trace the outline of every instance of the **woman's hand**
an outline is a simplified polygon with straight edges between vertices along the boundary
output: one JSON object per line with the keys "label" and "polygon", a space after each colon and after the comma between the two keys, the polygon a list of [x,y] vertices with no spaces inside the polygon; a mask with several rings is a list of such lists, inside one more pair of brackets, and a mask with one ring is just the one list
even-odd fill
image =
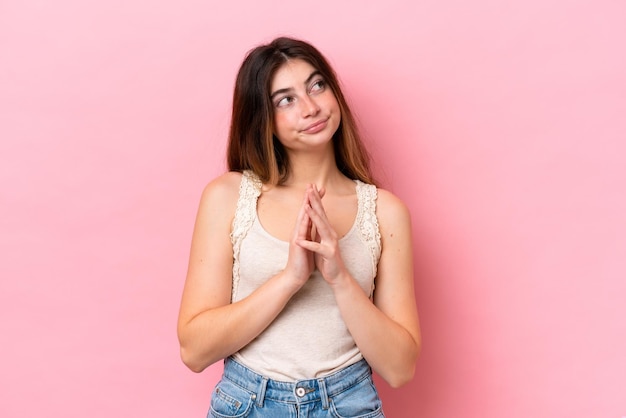
{"label": "woman's hand", "polygon": [[359,349],[372,368],[393,387],[399,387],[412,379],[415,369],[415,363],[421,349],[421,339],[414,295],[410,215],[405,205],[390,193],[379,189],[377,195],[377,215],[380,227],[382,252],[378,264],[376,279],[376,290],[372,299],[350,275],[343,263],[338,243],[338,237],[328,220],[317,189],[311,187],[307,192],[309,206],[305,210],[311,220],[313,233],[311,240],[299,240],[298,244],[314,253],[315,265],[332,288],[341,315]]}
{"label": "woman's hand", "polygon": [[329,222],[321,200],[324,194],[324,190],[319,190],[313,185],[308,187],[305,193],[305,213],[310,220],[311,227],[309,230],[309,236],[305,238],[300,238],[296,242],[300,247],[314,253],[314,263],[324,278],[331,286],[339,282],[348,275],[347,271],[340,254],[338,239],[338,235]]}
{"label": "woman's hand", "polygon": [[299,244],[299,242],[312,240],[312,224],[311,219],[306,209],[309,206],[307,193],[305,193],[304,199],[298,215],[290,243],[287,264],[284,271],[287,275],[295,280],[294,284],[298,289],[304,285],[315,268],[314,254]]}

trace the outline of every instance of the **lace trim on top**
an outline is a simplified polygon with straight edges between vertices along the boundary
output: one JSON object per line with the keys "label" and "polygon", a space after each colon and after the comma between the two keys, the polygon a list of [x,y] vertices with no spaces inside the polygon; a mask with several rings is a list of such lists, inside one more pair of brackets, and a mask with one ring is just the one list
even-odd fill
{"label": "lace trim on top", "polygon": [[234,300],[239,282],[240,276],[240,268],[239,257],[241,245],[256,216],[257,199],[261,192],[262,183],[258,177],[250,171],[244,171],[240,185],[238,199],[230,237],[233,248],[233,264],[232,279],[231,302]]}
{"label": "lace trim on top", "polygon": [[[358,209],[356,222],[363,241],[370,250],[371,257],[373,278],[375,279],[377,274],[377,267],[381,252],[381,237],[376,211],[377,188],[373,185],[367,184],[357,180],[357,185],[356,189],[358,204]],[[370,298],[373,294],[375,282],[373,282]]]}

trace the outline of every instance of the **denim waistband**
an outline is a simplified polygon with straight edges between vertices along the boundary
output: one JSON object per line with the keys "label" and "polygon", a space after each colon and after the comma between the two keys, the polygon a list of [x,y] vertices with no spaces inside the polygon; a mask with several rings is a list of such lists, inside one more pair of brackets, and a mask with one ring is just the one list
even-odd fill
{"label": "denim waistband", "polygon": [[230,357],[224,361],[224,378],[255,394],[256,403],[261,407],[265,398],[279,401],[297,403],[301,404],[321,400],[325,410],[328,406],[329,398],[350,388],[361,381],[371,376],[371,369],[368,363],[363,359],[330,375],[318,378],[291,382],[272,380],[255,372]]}

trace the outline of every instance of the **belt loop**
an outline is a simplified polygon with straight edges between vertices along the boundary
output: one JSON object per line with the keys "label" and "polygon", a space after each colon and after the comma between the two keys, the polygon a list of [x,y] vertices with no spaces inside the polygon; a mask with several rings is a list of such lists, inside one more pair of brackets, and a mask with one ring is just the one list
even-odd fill
{"label": "belt loop", "polygon": [[329,400],[327,390],[326,383],[324,379],[318,379],[318,383],[320,391],[320,395],[322,403],[322,407],[324,411],[325,410],[329,409]]}
{"label": "belt loop", "polygon": [[268,377],[262,377],[258,391],[257,396],[256,403],[258,407],[263,407],[264,400],[268,381]]}

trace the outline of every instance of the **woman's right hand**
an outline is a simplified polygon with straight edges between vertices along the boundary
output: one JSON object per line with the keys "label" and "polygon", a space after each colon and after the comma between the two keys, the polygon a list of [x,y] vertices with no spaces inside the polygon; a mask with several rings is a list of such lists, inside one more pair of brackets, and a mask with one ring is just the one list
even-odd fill
{"label": "woman's right hand", "polygon": [[[313,241],[315,233],[312,222],[306,210],[309,205],[309,193],[313,190],[310,184],[305,192],[303,201],[296,222],[290,242],[288,260],[284,272],[289,278],[293,279],[293,283],[298,291],[306,282],[315,268],[314,253],[304,248],[297,243],[302,240]],[[320,194],[322,197],[324,193],[323,189]]]}
{"label": "woman's right hand", "polygon": [[233,250],[230,234],[242,179],[241,173],[230,172],[213,181],[206,187],[201,200],[193,236],[189,265],[182,298],[178,324],[178,333],[183,361],[192,370],[198,372],[210,365],[238,351],[263,332],[282,311],[293,295],[306,283],[314,269],[313,253],[297,245],[296,241],[315,235],[315,230],[305,208],[309,203],[310,191],[306,193],[293,228],[287,262],[283,271],[272,277],[247,296],[235,302],[231,301],[232,292]]}

